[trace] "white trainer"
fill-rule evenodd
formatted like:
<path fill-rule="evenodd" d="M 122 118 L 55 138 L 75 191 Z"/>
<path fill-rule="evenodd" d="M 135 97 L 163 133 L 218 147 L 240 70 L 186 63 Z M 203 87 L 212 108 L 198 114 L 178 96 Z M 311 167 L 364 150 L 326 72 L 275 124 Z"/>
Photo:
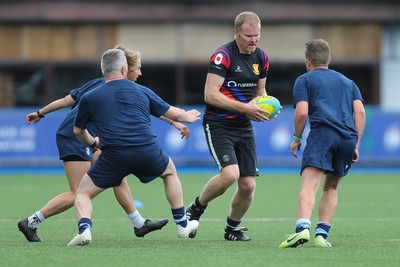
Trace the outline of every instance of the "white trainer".
<path fill-rule="evenodd" d="M 197 230 L 197 229 L 199 226 L 199 222 L 195 220 L 189 221 L 188 219 L 187 224 L 187 226 L 185 227 L 180 226 L 182 225 L 177 224 L 177 232 L 178 238 L 183 239 L 188 237 L 191 232 Z"/>
<path fill-rule="evenodd" d="M 87 245 L 91 243 L 91 230 L 88 228 L 86 228 L 82 233 L 77 235 L 69 242 L 67 246 L 82 246 Z"/>

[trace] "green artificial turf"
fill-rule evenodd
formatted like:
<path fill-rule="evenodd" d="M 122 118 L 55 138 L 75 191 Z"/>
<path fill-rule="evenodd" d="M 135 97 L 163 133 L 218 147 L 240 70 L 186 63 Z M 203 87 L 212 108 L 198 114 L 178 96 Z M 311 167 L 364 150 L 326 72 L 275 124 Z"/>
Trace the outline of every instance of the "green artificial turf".
<path fill-rule="evenodd" d="M 254 203 L 241 224 L 249 228 L 248 234 L 253 240 L 249 242 L 231 242 L 223 240 L 223 230 L 230 207 L 229 203 L 235 187 L 212 202 L 200 220 L 200 226 L 196 239 L 178 240 L 168 203 L 165 197 L 162 180 L 158 179 L 148 184 L 142 184 L 132 175 L 128 179 L 135 200 L 140 201 L 144 206 L 138 209 L 144 218 L 169 218 L 170 222 L 160 231 L 153 232 L 142 238 L 138 238 L 134 235 L 131 223 L 122 209 L 118 204 L 111 189 L 106 191 L 94 199 L 92 244 L 84 247 L 67 247 L 67 244 L 77 232 L 77 222 L 73 208 L 63 213 L 48 219 L 38 226 L 38 232 L 45 242 L 40 243 L 29 243 L 17 229 L 17 221 L 28 216 L 40 208 L 51 198 L 68 189 L 67 181 L 64 175 L 0 175 L 0 200 L 2 204 L 0 221 L 1 237 L 0 261 L 2 266 L 48 266 L 67 267 L 90 266 L 98 267 L 107 266 L 191 266 L 310 266 L 336 266 L 400 266 L 400 176 L 393 174 L 349 174 L 343 181 L 339 190 L 339 204 L 330 234 L 329 239 L 333 247 L 328 249 L 315 248 L 312 241 L 298 248 L 279 249 L 278 245 L 284 240 L 286 235 L 294 231 L 297 208 L 297 198 L 300 182 L 298 174 L 262 173 L 258 179 Z M 180 175 L 184 192 L 185 205 L 190 204 L 199 193 L 212 174 L 208 173 L 191 175 L 189 171 Z M 314 229 L 317 219 L 316 212 L 312 219 Z"/>

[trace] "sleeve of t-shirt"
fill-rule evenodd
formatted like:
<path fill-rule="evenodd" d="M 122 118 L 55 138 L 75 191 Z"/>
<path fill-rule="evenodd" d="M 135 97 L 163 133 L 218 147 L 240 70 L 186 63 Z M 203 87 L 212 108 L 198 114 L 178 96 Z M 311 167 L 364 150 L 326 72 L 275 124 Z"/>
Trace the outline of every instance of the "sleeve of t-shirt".
<path fill-rule="evenodd" d="M 159 117 L 163 115 L 167 112 L 170 107 L 171 106 L 160 97 L 151 90 L 149 88 L 147 91 L 147 94 L 149 97 L 150 110 L 150 114 L 154 116 Z"/>
<path fill-rule="evenodd" d="M 103 78 L 97 78 L 90 81 L 78 88 L 74 89 L 70 92 L 70 94 L 75 101 L 79 101 L 82 96 L 83 95 L 89 91 L 104 83 L 104 82 Z"/>
<path fill-rule="evenodd" d="M 268 74 L 269 64 L 269 59 L 267 55 L 264 51 L 260 49 L 261 65 L 260 73 L 259 78 L 261 79 L 266 78 Z"/>
<path fill-rule="evenodd" d="M 355 100 L 359 100 L 364 101 L 363 99 L 360 91 L 356 84 L 353 81 L 353 101 Z"/>
<path fill-rule="evenodd" d="M 85 96 L 83 96 L 80 101 L 78 107 L 78 109 L 76 117 L 75 116 L 74 126 L 82 129 L 86 129 L 88 124 L 90 121 L 90 112 L 88 102 Z"/>
<path fill-rule="evenodd" d="M 300 77 L 296 79 L 293 90 L 293 107 L 295 108 L 297 103 L 301 101 L 305 101 L 308 102 L 309 100 L 307 86 L 307 81 L 306 77 L 302 76 L 300 76 Z"/>
<path fill-rule="evenodd" d="M 77 98 L 79 94 L 79 89 L 81 88 L 77 88 L 70 91 L 70 93 L 71 97 L 76 101 Z"/>
<path fill-rule="evenodd" d="M 212 73 L 222 77 L 225 77 L 228 69 L 230 65 L 230 57 L 227 49 L 223 47 L 218 49 L 217 49 L 215 53 L 212 55 L 210 59 L 208 73 Z"/>

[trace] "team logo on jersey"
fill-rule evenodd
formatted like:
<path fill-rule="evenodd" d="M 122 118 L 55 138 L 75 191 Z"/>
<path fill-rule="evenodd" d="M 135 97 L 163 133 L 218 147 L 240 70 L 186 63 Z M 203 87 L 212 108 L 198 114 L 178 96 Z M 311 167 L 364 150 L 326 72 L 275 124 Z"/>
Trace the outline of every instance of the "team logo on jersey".
<path fill-rule="evenodd" d="M 217 65 L 221 64 L 223 59 L 223 55 L 220 53 L 219 53 L 215 56 L 214 63 Z"/>
<path fill-rule="evenodd" d="M 241 68 L 239 67 L 241 66 L 237 66 L 235 70 L 235 72 L 242 72 Z"/>
<path fill-rule="evenodd" d="M 253 72 L 257 75 L 261 74 L 260 73 L 259 68 L 259 64 L 255 64 L 251 65 L 253 66 Z"/>

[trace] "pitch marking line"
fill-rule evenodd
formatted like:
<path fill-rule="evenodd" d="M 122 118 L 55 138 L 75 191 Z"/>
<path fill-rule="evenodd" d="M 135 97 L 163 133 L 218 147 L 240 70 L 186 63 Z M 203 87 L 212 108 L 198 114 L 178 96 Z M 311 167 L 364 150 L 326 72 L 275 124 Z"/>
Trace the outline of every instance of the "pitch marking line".
<path fill-rule="evenodd" d="M 385 218 L 334 218 L 334 221 L 358 221 L 379 222 L 400 222 L 400 218 L 392 218 L 389 217 Z M 297 219 L 293 217 L 294 218 L 244 218 L 243 221 L 246 222 L 279 222 L 294 221 Z M 94 220 L 99 221 L 124 221 L 128 220 L 127 217 L 110 217 L 108 218 L 94 218 Z M 209 218 L 205 217 L 200 220 L 202 223 L 207 222 L 205 223 L 218 222 L 225 222 L 227 218 Z M 49 218 L 49 220 L 59 221 L 66 222 L 75 222 L 78 220 L 75 218 Z M 1 218 L 0 223 L 18 222 L 21 218 Z"/>

